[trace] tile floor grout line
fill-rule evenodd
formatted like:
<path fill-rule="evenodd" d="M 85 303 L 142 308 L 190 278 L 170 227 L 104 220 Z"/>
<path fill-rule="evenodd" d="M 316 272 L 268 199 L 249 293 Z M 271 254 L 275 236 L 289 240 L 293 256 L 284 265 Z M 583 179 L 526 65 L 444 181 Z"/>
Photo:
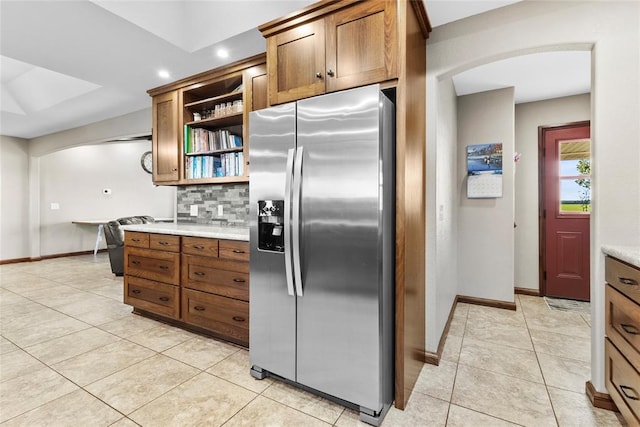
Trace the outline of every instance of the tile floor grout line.
<path fill-rule="evenodd" d="M 445 427 L 448 423 L 448 419 L 452 404 L 453 405 L 464 408 L 471 411 L 493 418 L 505 421 L 506 422 L 518 425 L 520 424 L 483 412 L 476 410 L 478 409 L 469 408 L 463 405 L 453 402 L 453 395 L 455 388 L 459 365 L 460 367 L 460 357 L 464 343 L 465 338 L 467 334 L 467 323 L 469 319 L 469 310 L 467 310 L 463 335 L 459 353 L 456 364 L 456 371 L 454 375 L 452 390 L 449 402 L 449 407 L 447 412 L 447 416 L 445 422 Z M 490 372 L 495 373 L 495 372 L 488 370 L 480 368 L 472 367 L 472 368 L 484 370 Z M 463 363 L 462 366 L 468 366 Z M 513 378 L 518 378 L 516 377 L 510 376 Z"/>
<path fill-rule="evenodd" d="M 540 362 L 537 350 L 531 334 L 531 329 L 530 329 L 526 318 L 526 314 L 523 312 L 527 329 L 527 332 L 531 341 L 532 346 L 533 346 L 536 359 L 540 372 L 542 376 L 543 382 L 545 389 L 553 414 L 555 421 L 557 426 L 561 426 L 560 425 L 558 418 L 549 390 L 546 377 L 545 376 L 544 371 Z M 518 300 L 519 299 L 522 307 L 522 301 L 520 300 L 520 296 L 518 296 Z"/>

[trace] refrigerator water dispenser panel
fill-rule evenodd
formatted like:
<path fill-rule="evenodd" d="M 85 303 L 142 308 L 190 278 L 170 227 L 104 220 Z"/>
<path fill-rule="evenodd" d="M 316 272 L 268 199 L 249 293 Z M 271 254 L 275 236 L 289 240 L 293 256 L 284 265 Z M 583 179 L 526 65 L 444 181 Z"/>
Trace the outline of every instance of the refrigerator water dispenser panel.
<path fill-rule="evenodd" d="M 263 200 L 258 202 L 258 250 L 276 252 L 284 252 L 284 200 Z"/>

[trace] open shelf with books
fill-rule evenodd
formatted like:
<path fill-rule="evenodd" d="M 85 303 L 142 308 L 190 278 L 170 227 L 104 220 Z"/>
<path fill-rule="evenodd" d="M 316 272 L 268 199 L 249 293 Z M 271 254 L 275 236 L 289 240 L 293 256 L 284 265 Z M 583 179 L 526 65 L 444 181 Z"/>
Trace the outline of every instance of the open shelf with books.
<path fill-rule="evenodd" d="M 175 116 L 159 110 L 154 112 L 154 134 L 158 143 L 153 145 L 159 159 L 164 152 L 175 159 L 175 150 L 176 144 L 178 149 L 177 172 L 168 179 L 158 179 L 155 174 L 153 180 L 156 185 L 184 185 L 233 182 L 247 182 L 249 178 L 248 113 L 253 109 L 263 108 L 261 100 L 266 98 L 266 86 L 264 82 L 266 75 L 265 54 L 254 57 L 183 79 L 177 82 L 148 91 L 155 101 L 170 92 L 174 94 L 172 98 L 176 107 Z M 157 132 L 163 128 L 169 130 L 163 133 Z"/>

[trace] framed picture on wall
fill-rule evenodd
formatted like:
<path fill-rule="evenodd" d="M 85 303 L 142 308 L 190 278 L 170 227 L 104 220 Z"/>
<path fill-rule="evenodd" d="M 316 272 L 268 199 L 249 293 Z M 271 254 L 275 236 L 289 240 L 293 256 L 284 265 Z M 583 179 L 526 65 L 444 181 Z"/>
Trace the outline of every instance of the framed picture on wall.
<path fill-rule="evenodd" d="M 467 198 L 500 198 L 503 194 L 503 184 L 502 175 L 503 167 L 502 163 L 503 159 L 501 143 L 491 143 L 487 144 L 467 145 Z"/>

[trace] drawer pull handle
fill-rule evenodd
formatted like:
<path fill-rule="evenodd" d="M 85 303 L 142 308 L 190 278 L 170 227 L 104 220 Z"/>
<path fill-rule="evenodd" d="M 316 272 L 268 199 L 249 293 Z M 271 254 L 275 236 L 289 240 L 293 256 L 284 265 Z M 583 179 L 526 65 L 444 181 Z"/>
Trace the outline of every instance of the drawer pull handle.
<path fill-rule="evenodd" d="M 159 297 L 159 300 L 162 301 L 166 302 L 169 301 L 169 297 L 163 296 L 164 297 Z"/>
<path fill-rule="evenodd" d="M 235 249 L 234 248 L 233 253 L 239 254 L 243 254 L 246 252 L 243 250 L 239 249 Z"/>
<path fill-rule="evenodd" d="M 140 261 L 135 261 L 135 260 L 131 262 L 133 265 L 140 265 Z"/>
<path fill-rule="evenodd" d="M 169 242 L 165 241 L 159 241 L 158 243 L 161 245 L 169 245 Z"/>
<path fill-rule="evenodd" d="M 626 333 L 634 335 L 640 335 L 640 333 L 636 327 L 632 325 L 626 324 L 620 324 L 620 326 Z"/>
<path fill-rule="evenodd" d="M 620 390 L 625 397 L 632 400 L 640 400 L 639 396 L 638 398 L 638 393 L 631 387 L 623 385 L 619 385 Z M 635 396 L 630 396 L 626 391 L 628 390 L 631 391 L 634 395 Z"/>
<path fill-rule="evenodd" d="M 193 273 L 196 275 L 202 277 L 206 275 L 206 273 L 197 271 Z"/>
<path fill-rule="evenodd" d="M 134 242 L 139 242 L 142 240 L 137 238 L 135 238 L 130 239 Z"/>
<path fill-rule="evenodd" d="M 201 250 L 205 249 L 205 247 L 201 245 L 194 245 L 192 246 L 194 249 Z"/>
<path fill-rule="evenodd" d="M 205 311 L 205 307 L 201 306 L 194 306 L 194 309 L 198 311 Z"/>
<path fill-rule="evenodd" d="M 244 322 L 245 320 L 245 318 L 240 316 L 233 316 L 232 320 L 239 322 Z"/>
<path fill-rule="evenodd" d="M 142 293 L 140 292 L 142 291 L 138 289 L 134 289 L 133 291 L 132 289 L 132 293 L 137 295 L 138 294 Z"/>
<path fill-rule="evenodd" d="M 632 286 L 637 286 L 638 284 L 638 282 L 636 280 L 629 278 L 622 277 L 618 277 L 619 282 L 622 284 Z"/>
<path fill-rule="evenodd" d="M 169 268 L 168 266 L 162 265 L 158 267 L 162 270 L 168 270 Z"/>
<path fill-rule="evenodd" d="M 235 278 L 232 280 L 236 283 L 245 283 L 246 281 L 245 279 L 239 278 Z"/>

